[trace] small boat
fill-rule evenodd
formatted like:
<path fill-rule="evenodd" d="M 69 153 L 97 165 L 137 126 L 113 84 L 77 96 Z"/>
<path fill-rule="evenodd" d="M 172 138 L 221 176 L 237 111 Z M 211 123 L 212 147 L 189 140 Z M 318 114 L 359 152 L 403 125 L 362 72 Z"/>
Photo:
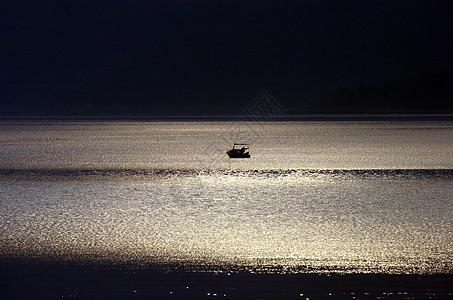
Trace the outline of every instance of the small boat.
<path fill-rule="evenodd" d="M 249 145 L 248 144 L 244 144 L 234 143 L 233 148 L 229 150 L 227 148 L 227 152 L 226 152 L 230 158 L 250 158 L 249 147 Z"/>

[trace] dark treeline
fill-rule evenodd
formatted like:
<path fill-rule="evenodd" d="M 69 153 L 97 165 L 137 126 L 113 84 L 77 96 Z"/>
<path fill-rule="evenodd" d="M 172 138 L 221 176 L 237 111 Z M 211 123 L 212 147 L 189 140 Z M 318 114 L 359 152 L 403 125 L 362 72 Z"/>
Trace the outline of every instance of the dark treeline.
<path fill-rule="evenodd" d="M 394 82 L 390 81 L 377 85 L 367 85 L 361 84 L 357 89 L 340 89 L 326 94 L 310 109 L 309 113 L 328 113 L 337 114 L 352 113 L 357 114 L 368 113 L 453 113 L 453 72 L 442 71 L 437 73 L 422 74 L 416 77 L 404 80 Z"/>
<path fill-rule="evenodd" d="M 228 95 L 229 101 L 215 96 L 214 92 L 203 97 L 195 96 L 191 93 L 182 93 L 176 94 L 170 90 L 168 95 L 157 95 L 144 87 L 130 86 L 126 85 L 122 86 L 100 87 L 95 84 L 77 85 L 67 84 L 2 86 L 0 83 L 0 115 L 76 116 L 131 115 L 151 116 L 174 115 L 235 115 L 239 109 L 245 106 L 243 97 L 250 100 L 240 93 Z M 453 72 L 442 71 L 437 73 L 422 74 L 410 79 L 398 81 L 390 81 L 376 85 L 361 85 L 355 89 L 341 89 L 327 93 L 319 99 L 310 108 L 303 103 L 298 107 L 297 95 L 290 97 L 295 101 L 291 103 L 286 103 L 284 98 L 277 97 L 283 107 L 292 107 L 287 114 L 368 114 L 401 113 L 444 114 L 453 114 Z"/>

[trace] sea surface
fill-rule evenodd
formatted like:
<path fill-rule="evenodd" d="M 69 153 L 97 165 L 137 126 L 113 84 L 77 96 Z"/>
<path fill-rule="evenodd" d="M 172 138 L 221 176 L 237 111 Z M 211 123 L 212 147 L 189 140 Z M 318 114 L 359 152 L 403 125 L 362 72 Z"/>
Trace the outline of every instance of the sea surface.
<path fill-rule="evenodd" d="M 379 121 L 305 122 L 163 121 L 1 120 L 0 125 L 0 259 L 9 260 L 120 264 L 200 271 L 231 273 L 243 271 L 268 274 L 317 273 L 452 274 L 453 267 L 453 121 Z M 251 159 L 229 159 L 225 152 L 235 142 L 250 143 Z"/>

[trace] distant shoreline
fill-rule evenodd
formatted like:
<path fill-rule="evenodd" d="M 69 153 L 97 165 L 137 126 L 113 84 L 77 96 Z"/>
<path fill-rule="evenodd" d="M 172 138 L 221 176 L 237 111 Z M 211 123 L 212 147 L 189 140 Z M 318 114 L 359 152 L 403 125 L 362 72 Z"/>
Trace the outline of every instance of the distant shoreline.
<path fill-rule="evenodd" d="M 79 116 L 67 115 L 51 115 L 47 116 L 33 115 L 0 115 L 0 121 L 5 120 L 48 120 L 75 121 L 79 120 L 94 121 L 98 120 L 101 121 L 129 121 L 127 120 L 136 121 L 229 121 L 274 122 L 297 121 L 453 121 L 453 114 L 318 114 L 304 115 L 289 115 L 274 117 L 254 118 L 246 115 L 169 115 L 161 116 L 139 115 L 83 115 Z"/>

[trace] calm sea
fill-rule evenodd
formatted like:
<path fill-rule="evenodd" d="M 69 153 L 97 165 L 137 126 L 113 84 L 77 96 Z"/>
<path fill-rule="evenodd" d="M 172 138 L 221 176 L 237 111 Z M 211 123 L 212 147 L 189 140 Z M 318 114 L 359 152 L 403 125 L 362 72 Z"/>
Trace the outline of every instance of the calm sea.
<path fill-rule="evenodd" d="M 37 121 L 0 121 L 0 255 L 2 259 L 91 262 L 143 265 L 153 264 L 168 268 L 178 267 L 190 270 L 233 272 L 243 270 L 266 273 L 426 273 L 452 273 L 453 266 L 453 122 L 287 122 L 265 123 L 243 122 L 191 122 Z M 235 142 L 250 143 L 251 159 L 229 159 L 225 152 Z"/>

